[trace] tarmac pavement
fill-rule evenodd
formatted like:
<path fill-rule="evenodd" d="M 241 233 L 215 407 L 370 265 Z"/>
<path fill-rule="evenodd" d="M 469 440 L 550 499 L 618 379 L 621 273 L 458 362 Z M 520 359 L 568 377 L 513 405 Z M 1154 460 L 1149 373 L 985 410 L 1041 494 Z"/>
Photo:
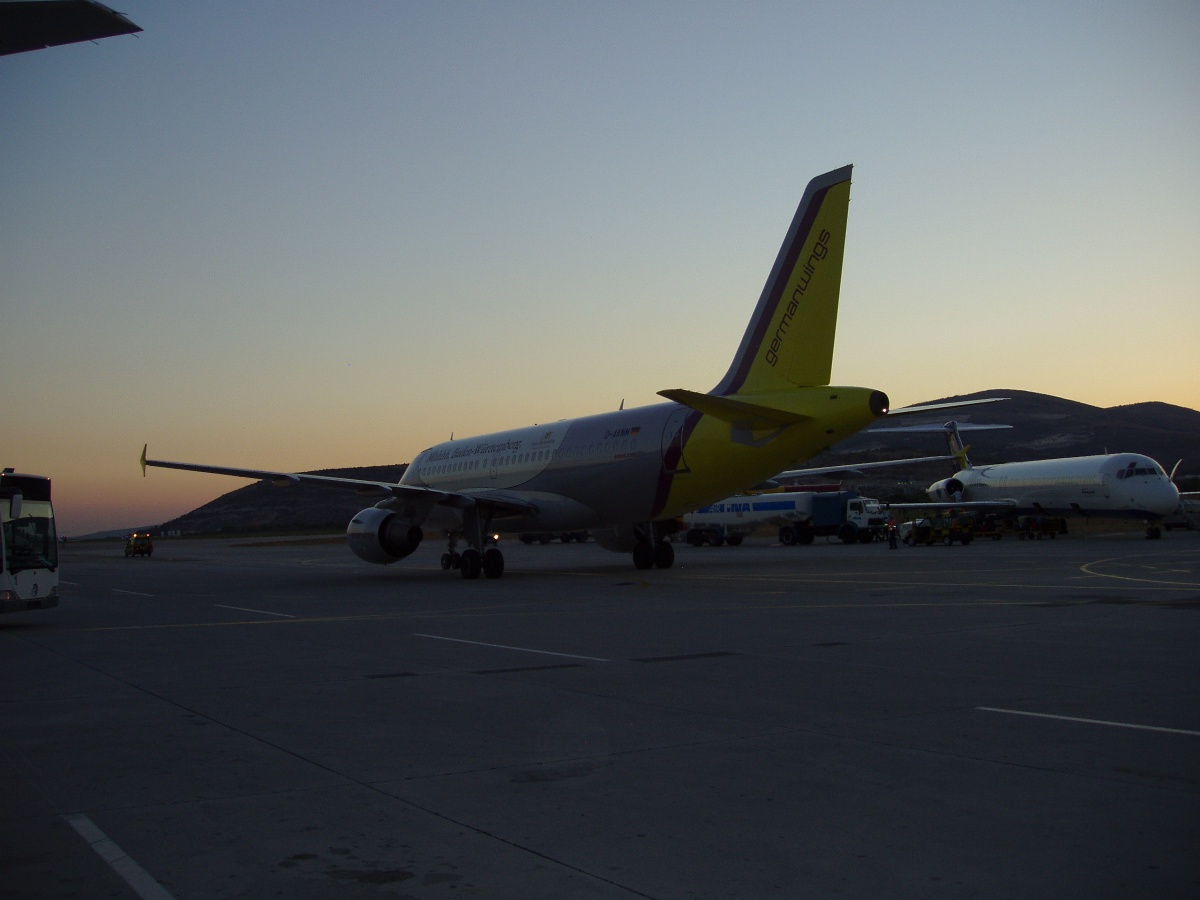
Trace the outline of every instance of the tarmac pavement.
<path fill-rule="evenodd" d="M 677 546 L 674 569 L 644 571 L 593 544 L 504 545 L 505 577 L 468 581 L 437 566 L 442 547 L 431 539 L 409 559 L 388 568 L 361 563 L 338 541 L 158 540 L 153 558 L 124 559 L 120 544 L 65 544 L 60 607 L 0 617 L 0 877 L 5 897 L 573 898 L 885 897 L 1198 897 L 1200 892 L 1200 540 L 1195 533 L 1170 533 L 1157 542 L 1130 535 L 890 549 L 883 545 L 787 547 L 754 538 L 736 549 Z"/>

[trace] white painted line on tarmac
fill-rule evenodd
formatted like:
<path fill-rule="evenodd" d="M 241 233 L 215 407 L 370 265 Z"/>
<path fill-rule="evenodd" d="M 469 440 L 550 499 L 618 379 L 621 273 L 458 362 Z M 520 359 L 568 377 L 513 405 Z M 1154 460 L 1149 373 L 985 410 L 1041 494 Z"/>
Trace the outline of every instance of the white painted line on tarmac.
<path fill-rule="evenodd" d="M 126 590 L 116 589 L 112 589 L 112 592 L 116 593 L 146 597 L 153 597 L 156 596 L 152 594 Z"/>
<path fill-rule="evenodd" d="M 294 615 L 278 613 L 260 610 L 225 605 L 215 604 L 216 607 L 221 608 L 279 617 L 291 618 L 295 618 Z"/>
<path fill-rule="evenodd" d="M 606 662 L 610 661 L 609 659 L 547 651 L 529 648 L 495 644 L 426 634 L 419 634 L 415 633 L 414 636 L 438 640 L 468 644 L 531 653 L 591 661 Z"/>
<path fill-rule="evenodd" d="M 1066 721 L 1150 731 L 1178 734 L 1200 737 L 1200 731 L 1111 721 L 1034 712 L 981 706 L 976 708 L 976 710 Z"/>
<path fill-rule="evenodd" d="M 74 828 L 89 845 L 133 890 L 142 900 L 174 900 L 173 896 L 163 888 L 161 884 L 131 858 L 103 832 L 85 814 L 77 813 L 63 816 L 64 820 Z"/>

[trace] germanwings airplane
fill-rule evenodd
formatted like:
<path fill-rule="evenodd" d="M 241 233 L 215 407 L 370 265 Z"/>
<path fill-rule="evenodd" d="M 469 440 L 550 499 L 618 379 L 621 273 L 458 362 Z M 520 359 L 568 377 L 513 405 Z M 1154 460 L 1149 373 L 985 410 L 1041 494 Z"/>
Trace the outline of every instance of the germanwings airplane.
<path fill-rule="evenodd" d="M 941 427 L 915 426 L 886 431 L 944 430 L 951 453 L 961 468 L 951 477 L 931 484 L 927 491 L 933 503 L 889 505 L 897 509 L 947 508 L 986 510 L 1007 513 L 1142 519 L 1148 521 L 1147 538 L 1160 538 L 1161 530 L 1155 522 L 1181 509 L 1181 492 L 1155 460 L 1139 454 L 1122 453 L 1017 462 L 975 467 L 969 460 L 960 436 L 960 430 L 998 426 L 969 426 L 950 421 Z"/>
<path fill-rule="evenodd" d="M 268 480 L 280 485 L 314 483 L 376 495 L 379 502 L 354 516 L 347 529 L 348 546 L 363 560 L 387 565 L 413 554 L 430 526 L 448 535 L 449 545 L 441 560 L 443 569 L 459 569 L 465 578 L 501 577 L 505 558 L 491 542 L 492 531 L 521 532 L 589 530 L 606 549 L 632 553 L 636 568 L 670 568 L 675 554 L 666 538 L 682 514 L 765 481 L 777 472 L 834 444 L 881 417 L 972 404 L 960 402 L 889 411 L 888 396 L 871 388 L 829 386 L 840 287 L 852 166 L 815 177 L 807 187 L 729 369 L 707 394 L 678 388 L 659 392 L 668 402 L 445 442 L 417 454 L 397 484 L 324 476 L 151 460 L 142 449 L 142 466 L 161 467 Z M 460 555 L 455 549 L 460 538 L 469 545 Z"/>

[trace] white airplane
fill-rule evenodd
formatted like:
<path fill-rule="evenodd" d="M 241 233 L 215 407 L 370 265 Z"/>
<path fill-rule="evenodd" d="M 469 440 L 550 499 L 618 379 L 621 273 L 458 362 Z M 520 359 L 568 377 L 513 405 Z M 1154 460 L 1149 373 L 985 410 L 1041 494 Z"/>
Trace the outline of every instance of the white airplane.
<path fill-rule="evenodd" d="M 666 538 L 682 514 L 765 481 L 786 466 L 809 457 L 884 416 L 975 404 L 969 401 L 892 410 L 884 392 L 862 387 L 829 386 L 849 201 L 851 166 L 815 177 L 807 187 L 729 369 L 716 387 L 706 394 L 682 389 L 659 391 L 669 402 L 446 442 L 417 454 L 397 484 L 325 476 L 152 460 L 142 450 L 142 467 L 161 467 L 268 480 L 280 485 L 314 483 L 376 495 L 380 501 L 354 516 L 347 529 L 348 546 L 362 560 L 386 565 L 413 554 L 429 525 L 446 533 L 450 544 L 442 559 L 443 569 L 459 569 L 465 578 L 498 577 L 504 572 L 504 557 L 489 539 L 494 528 L 508 533 L 589 530 L 604 548 L 631 553 L 638 569 L 671 567 L 675 553 Z M 470 545 L 460 556 L 455 549 L 460 537 Z"/>
<path fill-rule="evenodd" d="M 914 504 L 889 504 L 893 509 L 968 509 L 1006 513 L 1142 519 L 1148 521 L 1147 538 L 1162 536 L 1157 521 L 1181 509 L 1181 493 L 1160 465 L 1145 455 L 1121 453 L 1016 462 L 973 467 L 959 433 L 969 427 L 950 421 L 943 426 L 913 426 L 885 430 L 906 431 L 931 430 L 944 431 L 950 450 L 960 467 L 954 475 L 930 485 L 927 492 L 933 502 Z"/>

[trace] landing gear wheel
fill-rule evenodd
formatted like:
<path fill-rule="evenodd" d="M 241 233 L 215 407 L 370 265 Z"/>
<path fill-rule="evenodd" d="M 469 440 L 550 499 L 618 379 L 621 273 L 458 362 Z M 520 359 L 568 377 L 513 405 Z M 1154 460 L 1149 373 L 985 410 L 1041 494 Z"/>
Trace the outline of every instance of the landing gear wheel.
<path fill-rule="evenodd" d="M 673 564 L 675 556 L 673 547 L 668 541 L 661 541 L 654 547 L 654 564 L 657 568 L 664 569 L 670 568 Z"/>
<path fill-rule="evenodd" d="M 494 546 L 484 551 L 482 558 L 482 568 L 484 575 L 488 578 L 493 579 L 501 577 L 504 571 L 504 560 L 502 552 Z"/>
<path fill-rule="evenodd" d="M 460 568 L 463 578 L 470 580 L 477 579 L 482 571 L 482 561 L 480 553 L 474 549 L 467 549 L 461 556 Z"/>
<path fill-rule="evenodd" d="M 459 554 L 455 552 L 444 552 L 441 557 L 440 562 L 442 570 L 447 570 L 456 569 L 460 567 L 461 558 Z"/>
<path fill-rule="evenodd" d="M 640 570 L 644 570 L 652 568 L 655 562 L 656 554 L 654 546 L 648 543 L 640 542 L 635 547 L 633 551 L 633 561 L 636 568 Z"/>

